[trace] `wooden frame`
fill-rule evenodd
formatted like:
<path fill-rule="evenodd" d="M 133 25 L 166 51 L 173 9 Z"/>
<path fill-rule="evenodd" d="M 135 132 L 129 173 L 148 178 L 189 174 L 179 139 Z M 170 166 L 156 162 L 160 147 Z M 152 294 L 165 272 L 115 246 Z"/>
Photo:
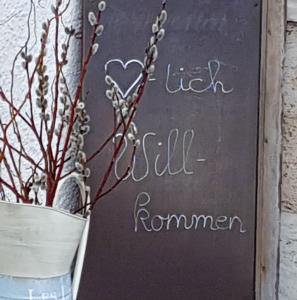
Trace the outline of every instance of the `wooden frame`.
<path fill-rule="evenodd" d="M 279 268 L 279 249 L 280 227 L 280 209 L 281 159 L 281 132 L 282 98 L 281 90 L 282 82 L 282 71 L 284 55 L 285 31 L 285 0 L 263 0 L 262 15 L 261 89 L 260 100 L 259 131 L 258 195 L 257 230 L 256 281 L 256 300 L 278 300 Z"/>

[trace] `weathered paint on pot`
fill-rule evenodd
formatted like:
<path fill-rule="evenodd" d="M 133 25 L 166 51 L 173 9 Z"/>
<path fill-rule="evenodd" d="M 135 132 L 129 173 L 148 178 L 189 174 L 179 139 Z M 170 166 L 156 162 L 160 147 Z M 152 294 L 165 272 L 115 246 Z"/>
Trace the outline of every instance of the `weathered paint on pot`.
<path fill-rule="evenodd" d="M 46 279 L 40 279 L 24 278 L 0 275 L 0 300 L 66 300 L 73 300 L 72 291 L 72 284 L 71 277 L 70 273 L 65 275 Z"/>

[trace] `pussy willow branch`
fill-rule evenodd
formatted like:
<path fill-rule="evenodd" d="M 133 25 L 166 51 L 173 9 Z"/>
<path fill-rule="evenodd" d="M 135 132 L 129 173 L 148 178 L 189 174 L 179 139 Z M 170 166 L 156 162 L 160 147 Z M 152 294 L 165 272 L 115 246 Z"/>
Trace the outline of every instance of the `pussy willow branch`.
<path fill-rule="evenodd" d="M 8 140 L 0 137 L 0 141 L 5 145 L 9 147 L 16 153 L 32 165 L 36 167 L 39 171 L 44 172 L 44 170 L 41 166 L 40 168 L 40 161 L 39 163 L 35 162 L 31 156 L 26 153 L 22 152 L 9 143 Z"/>
<path fill-rule="evenodd" d="M 25 104 L 25 101 L 23 101 L 23 102 L 20 106 L 16 111 L 12 109 L 11 116 L 10 120 L 9 120 L 8 124 L 5 125 L 6 129 L 7 130 L 10 126 L 10 125 L 14 123 L 17 116 L 18 115 L 19 115 L 21 110 Z M 4 101 L 4 102 L 8 103 L 10 102 L 4 92 L 0 86 L 0 100 Z M 4 144 L 4 149 L 3 147 L 2 151 L 5 152 L 6 146 L 6 144 Z M 0 161 L 1 163 L 1 158 Z"/>
<path fill-rule="evenodd" d="M 99 148 L 88 158 L 87 157 L 87 162 L 89 162 L 99 155 L 103 150 L 109 143 L 113 138 L 118 131 L 122 124 L 121 121 L 114 129 L 112 132 Z"/>
<path fill-rule="evenodd" d="M 0 177 L 0 183 L 7 188 L 16 195 L 17 199 L 19 199 L 23 201 L 25 203 L 32 203 L 30 202 L 29 202 L 27 198 L 26 198 L 22 195 L 18 193 L 17 189 L 12 186 L 8 183 L 1 178 L 3 177 Z"/>
<path fill-rule="evenodd" d="M 8 174 L 10 181 L 11 188 L 9 188 L 13 191 L 17 191 L 17 187 L 14 180 L 12 171 L 9 164 L 8 163 L 6 157 L 4 156 L 2 160 L 2 161 L 4 164 L 6 170 Z M 6 185 L 7 186 L 10 184 L 5 181 L 1 182 L 1 183 Z M 17 202 L 19 202 L 19 200 L 17 197 Z"/>
<path fill-rule="evenodd" d="M 28 178 L 26 182 L 26 186 L 28 186 L 33 178 L 36 174 L 37 170 L 42 171 L 40 172 L 45 173 L 44 170 L 45 169 L 43 169 L 39 166 L 43 163 L 43 159 L 41 158 L 38 163 L 32 164 L 33 166 L 31 174 Z"/>
<path fill-rule="evenodd" d="M 90 210 L 92 210 L 97 203 L 102 197 L 103 190 L 112 172 L 114 164 L 124 143 L 124 139 L 136 112 L 137 108 L 138 105 L 143 95 L 144 91 L 147 81 L 148 77 L 148 73 L 146 71 L 144 74 L 138 90 L 137 93 L 137 97 L 133 103 L 132 103 L 129 111 L 131 110 L 128 120 L 124 129 L 118 145 L 115 147 L 113 153 L 112 158 L 106 171 L 103 177 L 103 178 L 99 184 L 99 186 L 95 196 L 93 200 L 85 205 L 85 206 L 81 208 L 83 209 L 87 206 L 90 206 Z M 121 177 L 111 190 L 110 192 L 117 186 L 118 186 L 122 180 Z M 149 65 L 151 65 L 152 61 L 152 57 L 149 57 L 150 61 Z M 135 152 L 134 150 L 133 156 L 131 160 L 133 163 Z M 126 122 L 125 120 L 121 120 L 120 124 L 117 126 L 121 126 L 121 122 Z M 125 178 L 126 176 L 122 177 Z"/>
<path fill-rule="evenodd" d="M 31 112 L 31 118 L 27 119 L 21 112 L 24 106 L 27 102 L 32 100 L 31 90 L 38 66 L 43 57 L 48 36 L 48 31 L 41 45 L 41 50 L 31 76 L 29 76 L 29 72 L 27 68 L 28 92 L 18 109 L 14 104 L 13 97 L 14 71 L 15 63 L 19 55 L 24 48 L 26 52 L 28 41 L 29 43 L 30 32 L 25 44 L 17 54 L 14 60 L 12 70 L 12 75 L 11 92 L 12 98 L 10 99 L 5 95 L 4 91 L 0 87 L 0 100 L 1 100 L 8 105 L 11 117 L 8 124 L 6 125 L 5 132 L 11 124 L 13 126 L 14 133 L 17 138 L 20 149 L 19 152 L 19 161 L 23 157 L 27 155 L 22 142 L 21 136 L 16 119 L 19 116 L 34 134 L 38 141 L 43 154 L 43 158 L 45 162 L 45 166 L 47 166 L 47 156 L 41 139 L 37 131 L 36 126 L 34 129 L 34 123 L 32 125 L 32 120 L 35 121 L 32 117 L 32 109 Z M 18 200 L 21 194 L 9 184 L 2 179 L 1 178 L 1 182 L 14 193 Z M 1 156 L 3 161 L 5 154 L 6 148 L 8 147 L 10 152 L 12 148 L 8 146 L 8 143 L 4 143 Z M 39 167 L 33 162 L 33 168 L 36 169 Z M 20 173 L 21 165 L 19 162 L 19 169 L 16 173 Z M 53 20 L 48 20 L 48 27 L 52 21 Z M 27 21 L 30 22 L 30 15 Z M 9 166 L 6 159 L 6 166 Z M 23 197 L 21 201 L 26 201 Z M 12 169 L 9 167 L 10 173 Z M 26 186 L 22 188 L 26 188 Z"/>
<path fill-rule="evenodd" d="M 60 22 L 59 11 L 60 5 L 57 5 L 55 12 L 55 43 L 54 48 L 55 64 L 56 68 L 55 73 L 56 71 L 55 78 L 55 87 L 53 105 L 52 121 L 48 139 L 48 144 L 47 149 L 49 157 L 50 162 L 51 160 L 50 166 L 50 170 L 51 178 L 54 179 L 55 174 L 54 159 L 54 155 L 52 149 L 52 144 L 54 133 L 56 126 L 58 107 L 59 88 L 60 72 L 61 64 L 59 60 L 59 28 Z M 48 189 L 50 192 L 51 188 L 51 180 L 49 180 L 48 183 Z"/>
<path fill-rule="evenodd" d="M 121 149 L 123 145 L 125 137 L 129 128 L 134 117 L 138 106 L 142 98 L 146 84 L 147 84 L 149 73 L 144 70 L 143 73 L 143 77 L 137 92 L 137 97 L 134 102 L 132 102 L 129 112 L 131 111 L 127 123 L 125 123 L 126 127 L 124 127 L 123 133 L 120 140 L 118 146 L 114 150 L 113 155 L 107 170 L 105 173 L 94 198 L 90 204 L 90 209 L 91 211 L 102 196 L 103 190 L 108 180 L 111 175 L 113 167 Z M 153 52 L 148 58 L 148 69 L 152 65 L 153 61 Z M 164 10 L 166 7 L 166 1 L 163 1 L 161 10 Z M 147 55 L 149 51 L 149 46 L 146 50 Z M 156 44 L 159 42 L 156 35 Z"/>
<path fill-rule="evenodd" d="M 8 124 L 5 127 L 2 123 L 1 126 L 2 132 L 4 140 L 1 158 L 0 162 L 4 159 L 5 166 L 9 174 L 12 172 L 10 167 L 5 157 L 5 152 L 7 147 L 12 159 L 12 161 L 15 171 L 18 175 L 20 182 L 21 190 L 25 188 L 22 184 L 22 180 L 20 176 L 20 170 L 18 170 L 14 160 L 14 157 L 12 153 L 12 149 L 9 143 L 8 142 L 7 135 L 7 131 L 12 123 L 13 125 L 15 121 L 16 123 L 16 117 L 19 116 L 28 122 L 25 118 L 20 112 L 20 111 L 23 106 L 25 102 L 22 103 L 19 109 L 16 108 L 7 98 L 3 91 L 3 90 L 0 89 L 0 99 L 1 99 L 6 103 L 10 105 L 8 108 L 12 110 L 11 116 L 12 116 Z M 12 177 L 10 176 L 11 181 L 16 191 L 16 187 L 13 183 Z M 19 193 L 15 193 L 16 197 Z"/>
<path fill-rule="evenodd" d="M 42 136 L 39 135 L 34 119 L 33 107 L 32 90 L 33 83 L 38 67 L 43 60 L 44 54 L 46 50 L 46 45 L 49 31 L 47 30 L 42 40 L 41 45 L 40 53 L 32 73 L 30 77 L 28 63 L 25 68 L 27 76 L 28 88 L 28 92 L 21 106 L 23 106 L 28 100 L 30 107 L 30 116 L 28 121 L 21 113 L 21 109 L 17 110 L 14 105 L 12 101 L 5 98 L 6 103 L 15 111 L 17 115 L 21 117 L 21 118 L 34 134 L 36 139 L 37 140 L 45 162 L 45 173 L 48 173 L 48 160 L 46 151 L 43 143 Z M 47 25 L 50 26 L 50 20 Z M 18 142 L 23 145 L 21 141 Z M 12 118 L 12 120 L 14 119 L 16 118 Z"/>
<path fill-rule="evenodd" d="M 87 159 L 87 163 L 91 161 L 97 157 L 104 149 L 109 143 L 117 133 L 121 126 L 123 121 L 121 121 L 116 127 L 115 124 L 113 130 L 111 133 L 106 139 Z M 162 1 L 162 6 L 161 10 L 165 10 L 167 5 L 167 1 L 165 0 Z"/>
<path fill-rule="evenodd" d="M 67 81 L 63 73 L 63 65 L 66 63 L 68 55 L 68 51 L 70 44 L 70 40 L 71 42 L 72 35 L 69 35 L 66 42 L 66 48 L 64 61 L 63 61 L 60 69 L 60 73 L 64 81 L 65 86 L 67 91 L 67 96 L 70 100 L 71 104 L 73 105 L 71 98 L 71 96 L 67 82 Z M 62 122 L 59 130 L 56 144 L 56 148 L 54 162 L 54 168 L 55 166 L 54 172 L 56 172 L 56 170 L 58 162 L 60 147 L 60 145 L 62 141 L 62 135 L 65 128 L 64 126 L 64 122 Z"/>
<path fill-rule="evenodd" d="M 96 30 L 100 23 L 101 15 L 101 11 L 99 11 L 97 15 L 97 22 L 93 29 L 90 45 L 86 56 L 83 62 L 82 69 L 80 76 L 79 83 L 76 90 L 72 107 L 71 105 L 71 110 L 69 123 L 62 153 L 61 158 L 61 164 L 58 169 L 54 184 L 51 191 L 50 191 L 47 204 L 50 206 L 52 205 L 54 197 L 57 187 L 58 183 L 60 180 L 64 169 L 65 159 L 71 135 L 75 122 L 76 107 L 80 99 L 82 91 L 83 84 L 86 76 L 88 67 L 92 56 L 93 46 L 95 43 L 97 35 Z"/>
<path fill-rule="evenodd" d="M 111 160 L 106 172 L 105 173 L 97 191 L 94 200 L 91 201 L 90 207 L 91 211 L 93 209 L 95 205 L 101 197 L 102 192 L 112 172 L 114 164 L 119 154 L 124 142 L 124 139 L 126 135 L 130 125 L 134 117 L 137 107 L 137 106 L 141 99 L 143 95 L 145 86 L 147 82 L 148 74 L 146 73 L 143 78 L 142 82 L 139 89 L 138 96 L 133 105 L 131 108 L 132 110 L 131 114 L 124 129 L 118 145 L 115 149 Z"/>
<path fill-rule="evenodd" d="M 14 100 L 14 96 L 13 92 L 14 86 L 14 76 L 15 66 L 18 58 L 24 49 L 27 49 L 29 41 L 30 41 L 31 33 L 31 29 L 30 25 L 31 15 L 34 9 L 34 4 L 33 0 L 30 0 L 30 7 L 28 17 L 26 21 L 27 31 L 27 36 L 24 45 L 20 48 L 18 52 L 14 58 L 11 71 L 11 75 L 10 94 L 10 98 L 13 104 Z"/>
<path fill-rule="evenodd" d="M 8 144 L 7 135 L 7 128 L 5 128 L 0 118 L 0 126 L 3 134 L 4 142 L 5 140 L 4 144 L 6 144 L 8 149 L 9 157 L 12 163 L 13 169 L 13 173 L 14 171 L 18 179 L 20 188 L 22 193 L 24 190 L 24 184 L 20 170 L 19 170 L 15 159 L 14 154 L 11 148 Z M 4 157 L 5 159 L 6 164 L 7 162 L 6 157 Z M 10 174 L 11 174 L 11 170 L 8 170 Z"/>
<path fill-rule="evenodd" d="M 33 159 L 29 156 L 25 156 L 24 151 L 20 151 L 13 147 L 9 142 L 7 136 L 7 131 L 11 123 L 5 126 L 4 126 L 2 122 L 0 122 L 3 138 L 0 138 L 1 141 L 3 142 L 4 148 L 2 151 L 0 162 L 3 161 L 9 177 L 11 183 L 10 190 L 14 193 L 17 198 L 17 203 L 19 200 L 19 195 L 23 196 L 22 200 L 26 203 L 30 203 L 29 198 L 29 191 L 27 183 L 25 183 L 22 177 L 22 174 L 16 164 L 14 157 L 14 153 L 18 153 L 20 157 L 23 157 L 34 166 L 36 166 L 36 164 Z M 17 190 L 18 190 L 13 178 L 13 173 L 15 172 L 19 181 L 20 194 Z M 8 151 L 11 162 L 14 170 L 13 171 L 11 167 L 7 160 L 5 154 L 6 148 L 8 148 Z M 9 187 L 9 183 L 5 182 L 7 187 Z M 2 180 L 2 184 L 4 182 L 3 178 Z"/>
<path fill-rule="evenodd" d="M 137 95 L 136 99 L 132 103 L 129 109 L 129 114 L 128 121 L 124 120 L 123 116 L 121 114 L 121 121 L 119 125 L 120 127 L 123 122 L 124 126 L 123 132 L 118 145 L 115 145 L 112 157 L 108 167 L 104 174 L 103 178 L 99 184 L 99 186 L 94 198 L 91 202 L 86 204 L 84 208 L 87 206 L 90 206 L 90 210 L 92 210 L 99 200 L 103 197 L 102 194 L 106 194 L 103 191 L 106 184 L 112 173 L 113 167 L 117 159 L 124 142 L 125 137 L 128 131 L 132 121 L 133 120 L 138 106 L 142 98 L 148 79 L 149 74 L 147 70 L 143 69 L 143 75 L 142 80 L 137 91 Z M 101 147 L 91 157 L 91 159 L 98 155 L 101 151 L 107 144 L 106 140 Z M 148 69 L 152 65 L 153 61 L 153 54 L 152 52 L 148 59 Z M 110 192 L 126 177 L 125 175 L 124 177 L 119 179 L 116 183 L 111 189 Z M 167 2 L 163 1 L 161 10 L 165 10 Z M 155 44 L 159 43 L 158 42 L 157 35 L 155 34 L 156 41 Z M 146 51 L 147 55 L 149 51 L 149 45 Z M 133 155 L 132 160 L 133 163 L 134 157 Z M 116 128 L 117 133 L 118 128 Z M 131 167 L 129 165 L 128 169 Z M 111 138 L 109 137 L 107 140 Z"/>
<path fill-rule="evenodd" d="M 72 99 L 63 70 L 64 63 L 59 58 L 59 37 L 60 19 L 70 3 L 70 0 L 63 11 L 59 11 L 59 3 L 55 9 L 54 17 L 47 22 L 47 29 L 45 35 L 42 40 L 40 52 L 32 73 L 29 72 L 29 65 L 27 64 L 25 69 L 28 83 L 28 92 L 22 102 L 20 108 L 15 106 L 13 100 L 8 99 L 0 88 L 0 99 L 9 106 L 11 113 L 11 119 L 7 127 L 1 126 L 2 130 L 5 134 L 2 140 L 4 146 L 0 154 L 0 158 L 4 161 L 7 171 L 10 173 L 12 185 L 1 178 L 0 184 L 12 191 L 17 197 L 24 202 L 29 201 L 30 181 L 38 171 L 43 171 L 47 178 L 47 189 L 46 206 L 52 206 L 59 181 L 66 175 L 63 172 L 65 168 L 65 164 L 69 159 L 68 153 L 71 135 L 74 129 L 76 122 L 76 110 L 81 98 L 82 89 L 86 76 L 89 64 L 91 60 L 97 36 L 97 29 L 100 24 L 101 14 L 100 10 L 96 17 L 97 21 L 92 33 L 89 48 L 86 55 L 83 60 L 79 81 Z M 110 142 L 119 131 L 121 131 L 121 137 L 119 142 L 114 141 L 112 157 L 107 169 L 103 177 L 98 186 L 97 192 L 93 201 L 87 204 L 92 209 L 99 200 L 114 190 L 123 180 L 128 174 L 133 164 L 136 151 L 136 143 L 134 146 L 130 163 L 122 177 L 116 180 L 109 188 L 105 189 L 112 172 L 115 163 L 123 146 L 125 137 L 135 116 L 138 105 L 143 95 L 148 79 L 148 70 L 144 69 L 142 81 L 137 89 L 136 98 L 128 108 L 128 118 L 126 119 L 120 109 L 120 120 L 117 125 L 116 115 L 114 110 L 114 124 L 112 133 L 94 153 L 87 160 L 87 162 L 96 157 Z M 33 100 L 32 89 L 38 68 L 44 64 L 46 45 L 49 29 L 52 22 L 55 22 L 54 54 L 56 71 L 53 83 L 53 99 L 51 115 L 51 122 L 48 128 L 47 123 L 41 122 L 38 130 L 34 119 Z M 42 155 L 41 160 L 37 163 L 29 157 L 23 145 L 16 120 L 17 117 L 21 119 L 33 133 L 35 138 L 39 144 Z M 8 164 L 5 154 L 6 149 L 12 157 L 14 152 L 18 154 L 20 159 L 26 160 L 31 165 L 32 173 L 28 180 L 24 183 L 21 177 L 18 178 L 21 184 L 21 192 L 19 192 L 13 178 L 13 172 Z M 59 106 L 59 94 L 60 78 L 64 79 L 66 89 L 71 103 L 69 120 L 67 126 L 62 123 L 57 136 L 57 142 L 54 149 L 53 142 L 57 121 Z M 7 139 L 6 131 L 11 124 L 16 128 L 15 133 L 17 137 L 20 149 L 11 145 Z M 29 101 L 30 115 L 23 114 L 21 108 Z M 18 177 L 21 165 L 17 166 L 12 160 L 12 164 Z M 46 130 L 47 144 L 45 147 L 43 140 L 43 128 Z M 148 66 L 151 66 L 153 60 L 152 55 L 149 59 Z M 161 9 L 165 9 L 166 1 L 164 1 Z M 66 131 L 65 139 L 62 139 L 64 131 Z M 68 50 L 70 37 L 66 45 Z M 27 45 L 24 49 L 27 55 Z"/>
<path fill-rule="evenodd" d="M 21 113 L 21 112 L 23 108 L 26 103 L 28 98 L 26 97 L 25 99 L 18 108 L 14 106 L 12 102 L 8 99 L 3 90 L 0 87 L 0 101 L 1 99 L 4 103 L 8 104 L 9 108 L 12 111 L 10 120 L 9 121 L 5 126 L 5 131 L 7 131 L 10 126 L 15 123 L 17 123 L 16 118 L 19 116 L 25 123 L 30 129 L 31 127 L 30 121 Z M 4 144 L 4 149 L 2 150 L 5 150 L 6 146 L 8 145 Z"/>
<path fill-rule="evenodd" d="M 10 99 L 11 98 L 12 103 L 14 103 L 13 95 L 14 81 L 14 77 L 15 67 L 17 60 L 19 56 L 23 51 L 27 52 L 29 42 L 31 38 L 31 18 L 33 14 L 33 20 L 34 20 L 33 24 L 34 28 L 33 28 L 35 40 L 32 46 L 31 44 L 31 48 L 32 47 L 36 44 L 37 39 L 36 38 L 36 9 L 35 4 L 33 0 L 30 0 L 30 4 L 28 16 L 26 22 L 27 32 L 27 36 L 24 44 L 20 49 L 14 58 L 12 67 L 11 72 Z M 13 124 L 13 130 L 14 134 L 16 137 L 20 148 L 20 152 L 25 152 L 22 139 L 22 136 L 19 129 L 18 123 L 14 121 Z M 21 172 L 22 166 L 22 160 L 20 154 L 18 160 L 19 161 L 18 166 L 18 167 Z M 12 111 L 9 107 L 10 112 L 12 118 Z"/>
<path fill-rule="evenodd" d="M 131 156 L 130 162 L 128 165 L 128 166 L 122 176 L 116 180 L 114 184 L 109 188 L 105 191 L 104 190 L 98 198 L 99 201 L 99 199 L 104 197 L 113 191 L 124 179 L 129 173 L 133 165 L 133 163 L 135 156 L 137 148 L 136 144 L 135 146 L 134 144 L 133 149 Z M 88 202 L 74 212 L 75 213 L 81 212 L 82 211 L 86 211 L 86 210 L 90 205 L 90 209 L 92 209 L 95 204 L 96 203 Z"/>
<path fill-rule="evenodd" d="M 1 162 L 3 162 L 8 174 L 10 180 L 10 184 L 6 181 L 0 177 L 0 181 L 1 185 L 5 186 L 15 194 L 17 199 L 17 203 L 21 198 L 23 202 L 28 203 L 29 201 L 27 195 L 27 191 L 23 182 L 21 176 L 18 172 L 18 170 L 15 163 L 10 145 L 8 142 L 7 137 L 7 128 L 9 127 L 4 127 L 3 123 L 1 122 L 0 121 L 1 129 L 3 134 L 4 144 L 8 149 L 10 156 L 10 158 L 12 158 L 14 170 L 12 170 L 9 164 L 5 155 L 5 152 L 2 152 L 1 157 Z M 21 193 L 18 192 L 18 189 L 15 182 L 13 176 L 13 172 L 15 171 L 17 173 L 17 177 L 19 180 L 19 184 L 21 191 Z"/>
<path fill-rule="evenodd" d="M 30 3 L 29 13 L 26 22 L 28 29 L 27 37 L 24 45 L 19 51 L 15 57 L 13 61 L 13 63 L 11 73 L 11 79 L 10 92 L 12 104 L 14 103 L 13 94 L 14 78 L 14 74 L 15 66 L 17 59 L 20 54 L 27 46 L 29 42 L 31 34 L 30 27 L 30 23 L 31 15 L 35 8 L 33 0 L 31 0 Z M 20 151 L 24 151 L 23 150 L 22 142 L 20 143 L 22 140 L 18 125 L 13 116 L 13 112 L 11 108 L 9 106 L 9 110 L 12 122 L 14 135 L 15 135 L 19 143 L 20 149 Z M 18 167 L 15 162 L 14 158 L 12 158 L 12 162 L 15 170 L 17 174 L 21 174 L 21 159 L 19 155 L 18 163 Z M 11 151 L 9 148 L 9 152 L 11 156 Z M 18 175 L 19 179 L 20 181 L 20 175 Z M 8 164 L 7 160 L 5 164 Z M 5 150 L 3 153 L 4 153 L 5 156 Z"/>

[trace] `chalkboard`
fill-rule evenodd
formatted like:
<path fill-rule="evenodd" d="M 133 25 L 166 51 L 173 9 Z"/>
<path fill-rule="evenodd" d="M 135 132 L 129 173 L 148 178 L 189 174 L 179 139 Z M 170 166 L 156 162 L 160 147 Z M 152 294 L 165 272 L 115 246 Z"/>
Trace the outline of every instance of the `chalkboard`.
<path fill-rule="evenodd" d="M 93 212 L 88 248 L 79 297 L 80 300 L 139 300 L 163 299 L 178 300 L 254 300 L 255 276 L 255 248 L 257 165 L 261 16 L 261 0 L 170 0 L 168 4 L 168 21 L 166 25 L 166 36 L 159 46 L 159 58 L 154 75 L 150 80 L 136 118 L 141 145 L 137 153 L 134 167 L 129 177 L 114 193 L 101 201 Z M 105 67 L 119 85 L 124 95 L 138 81 L 145 48 L 151 33 L 151 25 L 160 8 L 160 0 L 110 0 L 103 18 L 106 30 L 100 41 L 100 50 L 93 60 L 85 86 L 85 95 L 92 122 L 92 128 L 86 143 L 89 154 L 111 131 L 113 119 L 111 105 L 105 97 L 104 71 Z M 100 179 L 111 150 L 111 144 L 97 162 L 92 163 L 91 185 L 93 189 Z M 114 179 L 122 174 L 129 157 L 124 150 L 114 170 Z M 97 1 L 85 1 L 84 15 L 86 20 L 88 12 L 96 9 Z M 85 36 L 89 35 L 90 29 L 86 21 L 84 28 Z"/>

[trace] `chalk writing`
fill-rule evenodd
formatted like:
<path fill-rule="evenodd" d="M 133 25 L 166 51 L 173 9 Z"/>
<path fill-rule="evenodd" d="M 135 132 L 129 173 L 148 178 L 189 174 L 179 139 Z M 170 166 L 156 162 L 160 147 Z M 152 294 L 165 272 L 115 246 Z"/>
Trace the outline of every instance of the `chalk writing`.
<path fill-rule="evenodd" d="M 183 67 L 179 69 L 179 74 L 180 76 L 177 81 L 176 88 L 172 87 L 173 86 L 172 81 L 173 76 L 171 64 L 168 64 L 167 68 L 166 81 L 166 91 L 171 94 L 175 94 L 181 92 L 191 92 L 197 94 L 201 94 L 207 92 L 211 92 L 215 94 L 221 92 L 224 94 L 230 94 L 233 90 L 233 88 L 229 89 L 226 89 L 222 81 L 218 80 L 217 78 L 221 69 L 221 62 L 218 60 L 210 60 L 207 65 L 207 70 L 208 74 L 207 78 L 204 78 L 200 75 L 199 77 L 195 77 L 189 80 L 187 84 L 185 82 L 185 77 L 187 76 L 191 78 L 195 73 L 199 73 L 200 67 L 195 68 L 199 71 L 193 72 L 185 72 Z M 176 73 L 173 75 L 177 75 Z"/>
<path fill-rule="evenodd" d="M 233 92 L 233 88 L 226 88 L 224 83 L 220 80 L 218 78 L 222 68 L 222 62 L 217 59 L 207 61 L 207 67 L 203 68 L 198 66 L 193 67 L 193 71 L 186 71 L 184 67 L 179 68 L 179 72 L 173 72 L 171 63 L 167 65 L 166 76 L 166 82 L 165 86 L 166 90 L 169 94 L 174 94 L 182 92 L 185 93 L 190 92 L 196 94 L 201 94 L 209 92 L 216 94 L 220 92 L 224 94 L 229 94 Z M 118 58 L 108 60 L 105 64 L 105 73 L 109 74 L 109 68 L 111 64 L 119 64 L 125 72 L 129 66 L 136 65 L 140 69 L 139 73 L 132 83 L 125 90 L 117 84 L 119 88 L 119 92 L 124 99 L 136 88 L 142 77 L 143 62 L 136 59 L 132 59 L 125 62 Z M 149 81 L 154 81 L 157 79 L 151 76 L 150 75 Z"/>
<path fill-rule="evenodd" d="M 140 66 L 140 72 L 137 77 L 133 82 L 127 89 L 126 91 L 123 91 L 119 85 L 117 82 L 117 84 L 119 88 L 119 92 L 123 98 L 125 98 L 130 94 L 140 81 L 142 77 L 142 72 L 141 72 L 143 68 L 144 67 L 142 62 L 140 60 L 134 59 L 130 60 L 125 63 L 120 59 L 112 59 L 108 61 L 107 61 L 105 65 L 105 73 L 107 74 L 109 73 L 108 69 L 109 65 L 113 63 L 117 63 L 121 65 L 123 69 L 123 70 L 127 70 L 128 66 L 135 64 L 139 66 Z"/>
<path fill-rule="evenodd" d="M 154 232 L 178 230 L 198 230 L 200 229 L 214 231 L 230 231 L 236 228 L 241 234 L 246 232 L 243 222 L 239 216 L 225 216 L 227 215 L 216 216 L 201 214 L 192 214 L 190 217 L 183 214 L 176 214 L 152 215 L 147 208 L 151 201 L 150 195 L 146 192 L 140 192 L 137 196 L 134 207 L 134 231 L 138 232 L 140 228 L 148 232 Z"/>
<path fill-rule="evenodd" d="M 136 173 L 140 174 L 138 169 L 136 171 L 137 163 L 140 159 L 139 155 L 135 156 L 131 170 L 124 180 L 127 180 L 130 176 L 135 182 L 139 182 L 143 180 L 151 174 L 153 174 L 159 177 L 164 175 L 175 176 L 179 174 L 191 175 L 195 173 L 189 163 L 189 156 L 192 146 L 195 134 L 193 129 L 186 130 L 181 134 L 179 129 L 175 128 L 169 131 L 167 142 L 164 146 L 162 142 L 156 143 L 159 148 L 167 147 L 165 161 L 165 165 L 161 166 L 161 153 L 155 153 L 153 158 L 149 159 L 147 148 L 148 144 L 152 145 L 153 141 L 157 137 L 157 133 L 153 132 L 147 132 L 143 137 L 141 141 L 141 148 L 145 167 L 142 175 L 137 176 Z M 114 171 L 115 175 L 118 179 L 121 177 L 119 173 L 119 165 L 128 149 L 128 142 L 125 136 L 123 149 L 116 161 Z M 177 148 L 177 144 L 180 142 L 182 148 L 181 154 L 178 153 Z M 181 165 L 179 168 L 175 169 L 173 167 L 174 162 Z M 196 162 L 205 162 L 207 159 L 197 159 Z M 119 138 L 122 134 L 118 134 L 115 138 Z M 153 163 L 154 167 L 151 166 Z"/>
<path fill-rule="evenodd" d="M 30 289 L 28 290 L 29 300 L 70 300 L 70 295 L 66 296 L 65 291 L 63 284 L 61 287 L 61 292 L 57 293 L 58 292 L 50 292 L 34 293 L 34 289 Z"/>
<path fill-rule="evenodd" d="M 190 158 L 193 158 L 192 147 L 195 136 L 194 129 L 189 129 L 182 131 L 178 128 L 174 128 L 169 131 L 165 144 L 161 141 L 159 135 L 155 132 L 151 131 L 144 134 L 141 140 L 141 145 L 133 160 L 131 168 L 127 175 L 123 180 L 131 179 L 135 182 L 140 182 L 152 175 L 157 177 L 168 176 L 176 176 L 180 174 L 189 176 L 194 175 L 194 165 Z M 140 192 L 136 198 L 134 209 L 134 230 L 137 232 L 142 229 L 148 232 L 154 232 L 176 230 L 193 230 L 226 231 L 237 230 L 241 233 L 245 233 L 244 224 L 239 216 L 231 216 L 223 215 L 219 216 L 200 214 L 193 214 L 190 216 L 183 214 L 161 214 L 152 215 L 148 208 L 151 201 L 150 195 L 146 192 Z M 216 93 L 229 94 L 233 92 L 233 88 L 229 86 L 220 77 L 222 69 L 223 63 L 217 59 L 209 60 L 206 67 L 195 66 L 186 70 L 185 67 L 181 67 L 176 71 L 171 63 L 167 65 L 165 83 L 166 92 L 170 94 L 189 93 L 200 95 L 207 93 L 218 94 Z M 125 62 L 121 59 L 116 58 L 108 60 L 105 65 L 105 72 L 109 74 L 109 69 L 112 64 L 119 64 L 125 73 L 130 65 L 139 68 L 139 72 L 127 88 L 119 87 L 119 92 L 123 98 L 128 97 L 134 90 L 142 79 L 143 62 L 136 59 L 132 59 Z M 130 150 L 128 140 L 124 136 L 124 145 L 114 165 L 114 174 L 117 179 L 122 178 L 120 169 L 121 161 L 126 161 L 128 155 Z M 206 161 L 206 158 L 195 157 L 194 162 L 202 163 Z M 121 138 L 122 134 L 117 134 L 115 139 Z M 149 77 L 149 80 L 153 82 L 156 78 Z M 147 150 L 150 149 L 150 156 Z"/>

